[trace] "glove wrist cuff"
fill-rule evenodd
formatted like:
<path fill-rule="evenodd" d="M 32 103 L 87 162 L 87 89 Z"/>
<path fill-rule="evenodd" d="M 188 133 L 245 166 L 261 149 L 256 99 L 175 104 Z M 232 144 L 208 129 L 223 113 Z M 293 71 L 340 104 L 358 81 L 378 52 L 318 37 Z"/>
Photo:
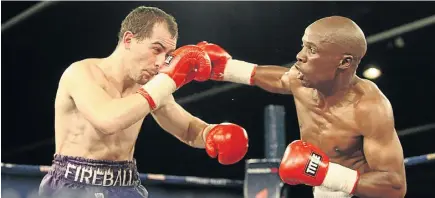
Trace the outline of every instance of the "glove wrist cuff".
<path fill-rule="evenodd" d="M 359 173 L 356 171 L 335 163 L 329 163 L 329 165 L 327 173 L 323 182 L 321 186 L 323 186 L 330 189 L 337 190 L 350 194 L 353 194 L 359 179 Z"/>
<path fill-rule="evenodd" d="M 249 85 L 253 85 L 252 77 L 254 76 L 256 67 L 258 65 L 251 63 L 250 63 L 243 61 L 231 59 L 227 62 L 223 76 L 223 80 L 226 81 L 243 84 Z"/>
<path fill-rule="evenodd" d="M 167 74 L 161 73 L 160 73 L 140 88 L 140 89 L 136 92 L 142 95 L 148 102 L 151 110 L 154 110 L 158 108 L 163 100 L 168 96 L 173 93 L 176 89 L 176 85 L 173 79 L 168 76 Z"/>

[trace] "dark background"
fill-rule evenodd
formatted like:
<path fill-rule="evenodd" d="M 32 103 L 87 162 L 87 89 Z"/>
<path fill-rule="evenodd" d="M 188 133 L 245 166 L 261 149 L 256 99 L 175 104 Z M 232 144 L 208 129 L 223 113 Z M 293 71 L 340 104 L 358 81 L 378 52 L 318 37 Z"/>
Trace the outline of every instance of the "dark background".
<path fill-rule="evenodd" d="M 284 64 L 294 61 L 296 54 L 300 49 L 301 40 L 305 27 L 319 18 L 332 15 L 340 15 L 349 17 L 359 24 L 367 36 L 435 14 L 434 2 L 208 2 L 58 2 L 26 20 L 2 32 L 1 39 L 2 43 L 2 162 L 25 164 L 50 164 L 54 150 L 54 118 L 53 111 L 57 83 L 64 69 L 74 61 L 90 57 L 104 57 L 109 55 L 115 47 L 120 23 L 129 11 L 140 5 L 156 6 L 173 15 L 178 20 L 180 36 L 178 46 L 195 43 L 204 40 L 222 45 L 234 58 L 261 64 Z M 400 35 L 405 44 L 401 49 L 395 43 L 396 37 L 370 45 L 358 71 L 359 76 L 367 64 L 377 64 L 382 70 L 383 76 L 375 81 L 393 105 L 397 130 L 434 122 L 435 98 L 433 80 L 435 76 L 434 46 L 435 25 Z M 232 122 L 245 126 L 250 136 L 250 148 L 246 158 L 264 158 L 264 107 L 269 104 L 285 105 L 286 111 L 286 128 L 287 142 L 299 138 L 296 114 L 292 97 L 267 93 L 255 87 L 243 86 L 226 92 L 183 105 L 188 111 L 210 123 Z M 148 117 L 145 121 L 137 143 L 135 155 L 140 172 L 243 179 L 244 175 L 244 162 L 225 167 L 207 156 L 204 150 L 190 148 L 160 129 L 152 118 Z M 407 168 L 409 198 L 428 188 L 435 176 L 433 163 Z M 401 137 L 405 156 L 411 156 L 434 152 L 433 131 Z M 37 2 L 2 2 L 2 25 L 8 20 Z M 198 83 L 194 82 L 176 92 L 177 99 L 228 83 L 219 82 Z M 296 187 L 297 191 L 309 194 L 311 189 L 307 187 Z"/>

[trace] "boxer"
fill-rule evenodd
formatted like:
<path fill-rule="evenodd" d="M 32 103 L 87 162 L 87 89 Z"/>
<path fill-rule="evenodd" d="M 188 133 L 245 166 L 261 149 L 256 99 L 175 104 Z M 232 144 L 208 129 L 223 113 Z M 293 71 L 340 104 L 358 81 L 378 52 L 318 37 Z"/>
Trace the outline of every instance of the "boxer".
<path fill-rule="evenodd" d="M 202 81 L 209 79 L 211 68 L 210 59 L 204 51 L 195 45 L 183 46 L 176 49 L 178 29 L 174 18 L 160 9 L 152 7 L 138 7 L 129 13 L 122 23 L 117 47 L 111 55 L 105 58 L 91 58 L 75 62 L 67 68 L 60 79 L 55 102 L 55 141 L 56 147 L 52 168 L 41 182 L 39 192 L 42 197 L 51 197 L 68 198 L 72 197 L 89 198 L 124 198 L 147 197 L 149 192 L 141 185 L 134 157 L 135 144 L 144 118 L 150 113 L 163 129 L 191 147 L 205 148 L 207 154 L 224 165 L 238 163 L 248 151 L 248 135 L 242 127 L 232 123 L 210 124 L 192 115 L 174 101 L 173 93 L 193 80 Z"/>
<path fill-rule="evenodd" d="M 290 185 L 305 184 L 313 187 L 314 197 L 324 198 L 333 197 L 404 197 L 406 193 L 406 181 L 403 152 L 401 144 L 395 130 L 392 107 L 389 101 L 376 85 L 370 81 L 359 78 L 356 74 L 356 70 L 367 49 L 367 43 L 363 32 L 358 25 L 348 18 L 337 16 L 333 16 L 320 19 L 308 26 L 302 38 L 302 50 L 296 55 L 297 61 L 290 69 L 284 67 L 269 65 L 262 66 L 235 59 L 218 45 L 200 41 L 198 45 L 208 53 L 212 62 L 212 72 L 211 79 L 257 86 L 269 92 L 281 94 L 292 94 L 294 97 L 300 130 L 301 139 L 291 143 L 286 150 L 279 169 L 279 175 L 284 182 Z"/>

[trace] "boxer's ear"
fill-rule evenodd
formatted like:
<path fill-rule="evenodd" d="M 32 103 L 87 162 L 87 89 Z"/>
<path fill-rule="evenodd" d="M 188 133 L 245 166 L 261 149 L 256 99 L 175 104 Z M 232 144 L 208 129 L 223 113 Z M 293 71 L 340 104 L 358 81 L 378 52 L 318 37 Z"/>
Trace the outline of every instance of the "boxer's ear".
<path fill-rule="evenodd" d="M 344 55 L 338 67 L 340 69 L 348 69 L 352 64 L 354 60 L 354 57 L 351 55 Z"/>
<path fill-rule="evenodd" d="M 126 31 L 123 36 L 123 41 L 122 41 L 125 47 L 125 49 L 128 49 L 126 50 L 130 49 L 132 41 L 134 37 L 134 34 L 130 31 Z"/>

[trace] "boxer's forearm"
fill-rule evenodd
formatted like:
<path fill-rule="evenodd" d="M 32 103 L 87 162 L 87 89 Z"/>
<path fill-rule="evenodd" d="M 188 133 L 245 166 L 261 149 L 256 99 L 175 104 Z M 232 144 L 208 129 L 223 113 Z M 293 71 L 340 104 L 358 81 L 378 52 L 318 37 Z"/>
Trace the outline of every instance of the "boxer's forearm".
<path fill-rule="evenodd" d="M 100 131 L 106 134 L 113 134 L 127 128 L 136 123 L 145 117 L 151 111 L 147 100 L 143 98 L 140 94 L 134 94 L 124 98 L 118 99 L 114 99 L 104 104 L 100 105 L 99 109 L 94 115 L 95 124 L 96 124 Z"/>
<path fill-rule="evenodd" d="M 160 108 L 153 112 L 152 115 L 158 124 L 167 132 L 171 134 L 184 143 L 190 146 L 198 148 L 204 148 L 204 142 L 202 139 L 202 130 L 208 126 L 207 123 L 196 117 L 187 112 L 187 111 L 174 101 L 167 103 Z"/>
<path fill-rule="evenodd" d="M 203 133 L 207 126 L 209 126 L 208 124 L 198 118 L 194 117 L 189 125 L 187 132 L 186 140 L 183 142 L 185 142 L 189 145 L 196 148 L 204 148 L 205 146 L 205 142 L 203 138 Z"/>
<path fill-rule="evenodd" d="M 390 172 L 369 172 L 361 175 L 358 183 L 356 187 L 354 195 L 363 198 L 385 197 L 388 198 L 401 198 L 405 196 L 406 190 L 406 185 L 405 183 L 398 174 Z"/>
<path fill-rule="evenodd" d="M 289 69 L 284 67 L 276 66 L 258 66 L 256 69 L 255 75 L 253 77 L 253 81 L 254 85 L 259 87 L 269 92 L 274 93 L 286 93 L 290 91 L 286 90 L 285 86 L 281 80 L 281 78 Z"/>
<path fill-rule="evenodd" d="M 188 145 L 195 148 L 205 148 L 205 142 L 203 138 L 203 133 L 205 128 L 206 129 L 209 125 L 200 119 L 196 117 L 192 117 L 192 118 L 188 125 L 187 130 L 185 128 L 183 131 L 175 132 L 175 130 L 169 133 L 171 133 L 176 136 L 179 140 Z"/>

